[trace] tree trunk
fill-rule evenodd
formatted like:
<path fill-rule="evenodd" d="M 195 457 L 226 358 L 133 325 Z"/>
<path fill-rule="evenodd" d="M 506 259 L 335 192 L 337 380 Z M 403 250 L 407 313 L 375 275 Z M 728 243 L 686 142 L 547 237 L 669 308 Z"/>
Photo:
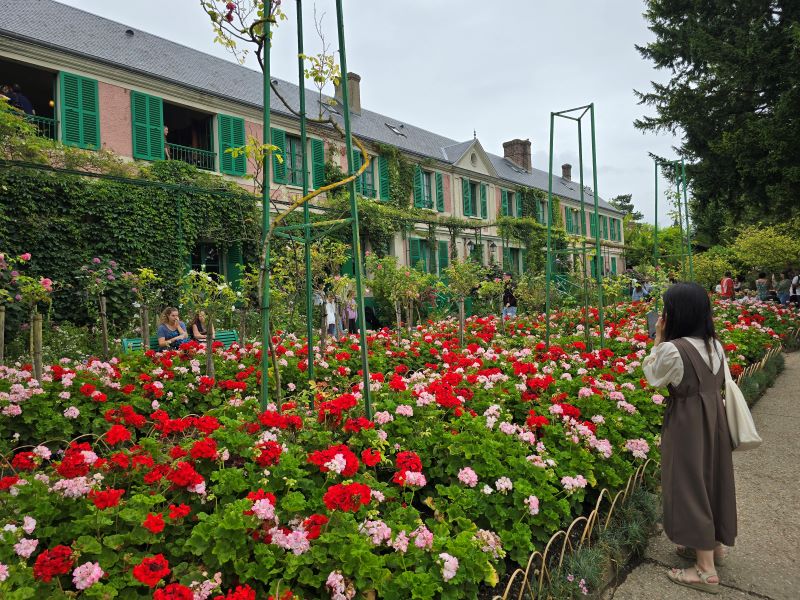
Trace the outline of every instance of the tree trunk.
<path fill-rule="evenodd" d="M 246 342 L 247 328 L 248 311 L 245 309 L 240 309 L 239 337 L 240 345 L 244 346 Z"/>
<path fill-rule="evenodd" d="M 209 312 L 206 318 L 206 376 L 213 379 L 215 377 L 214 358 L 213 346 L 214 332 L 213 314 Z"/>
<path fill-rule="evenodd" d="M 411 336 L 413 324 L 413 301 L 407 301 L 406 311 L 407 321 L 406 325 L 407 329 L 407 333 L 409 337 Z"/>
<path fill-rule="evenodd" d="M 395 302 L 396 323 L 397 331 L 397 340 L 398 346 L 401 342 L 402 338 L 402 326 L 401 311 L 401 307 L 399 302 Z"/>
<path fill-rule="evenodd" d="M 464 298 L 458 300 L 459 322 L 459 336 L 460 346 L 463 347 L 465 342 L 465 311 Z"/>
<path fill-rule="evenodd" d="M 140 329 L 141 327 L 142 346 L 143 352 L 147 352 L 149 348 L 149 318 L 148 309 L 146 305 L 142 305 L 140 309 L 140 318 L 141 322 Z"/>
<path fill-rule="evenodd" d="M 42 315 L 36 313 L 32 321 L 33 360 L 34 378 L 41 383 L 42 371 L 43 373 L 42 356 Z"/>
<path fill-rule="evenodd" d="M 109 347 L 107 313 L 107 301 L 106 297 L 101 295 L 99 298 L 99 303 L 101 326 L 101 331 L 103 350 L 103 355 L 105 359 L 108 359 L 110 354 Z"/>
<path fill-rule="evenodd" d="M 0 366 L 4 365 L 4 338 L 5 324 L 6 310 L 5 306 L 0 306 Z"/>

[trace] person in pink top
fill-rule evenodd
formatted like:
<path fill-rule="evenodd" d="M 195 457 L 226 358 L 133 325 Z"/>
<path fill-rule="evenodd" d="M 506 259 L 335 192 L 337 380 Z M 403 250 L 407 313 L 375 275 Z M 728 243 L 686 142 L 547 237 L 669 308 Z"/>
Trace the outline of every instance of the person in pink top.
<path fill-rule="evenodd" d="M 721 298 L 732 299 L 734 298 L 734 282 L 730 271 L 728 271 L 722 279 L 720 283 L 721 289 L 720 294 Z"/>

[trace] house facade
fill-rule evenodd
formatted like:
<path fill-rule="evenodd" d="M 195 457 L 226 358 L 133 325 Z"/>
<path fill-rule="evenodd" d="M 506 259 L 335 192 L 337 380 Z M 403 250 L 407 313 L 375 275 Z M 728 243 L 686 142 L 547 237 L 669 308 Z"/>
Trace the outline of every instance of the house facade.
<path fill-rule="evenodd" d="M 262 73 L 51 0 L 22 3 L 0 0 L 0 84 L 18 84 L 36 113 L 29 116 L 44 135 L 87 150 L 103 148 L 133 160 L 179 160 L 235 180 L 252 189 L 252 182 L 243 176 L 255 173 L 256 165 L 243 156 L 234 157 L 225 150 L 262 138 Z M 415 167 L 412 205 L 436 215 L 461 218 L 480 229 L 479 237 L 469 230 L 457 238 L 454 249 L 447 229 L 437 227 L 434 248 L 427 224 L 419 224 L 405 235 L 396 234 L 389 250 L 403 263 L 438 273 L 454 256 L 501 264 L 504 270 L 519 272 L 524 269 L 524 249 L 512 240 L 503 242 L 494 224 L 499 216 L 522 217 L 521 190 L 530 189 L 548 190 L 548 172 L 532 167 L 530 141 L 517 139 L 504 143 L 502 155 L 489 153 L 476 138 L 459 142 L 361 107 L 361 77 L 351 72 L 342 83 L 348 85 L 353 134 L 365 143 L 373 159 L 358 183 L 358 193 L 381 202 L 389 199 L 388 163 L 380 154 L 380 146 L 395 146 Z M 328 127 L 308 126 L 308 144 L 302 149 L 298 120 L 273 93 L 270 107 L 273 144 L 279 147 L 285 160 L 272 162 L 270 196 L 280 204 L 298 198 L 302 192 L 302 153 L 308 157 L 310 187 L 321 187 L 327 159 L 348 170 L 344 146 Z M 593 191 L 584 187 L 585 211 L 581 213 L 579 183 L 572 180 L 570 165 L 563 165 L 561 176 L 553 176 L 553 192 L 559 199 L 559 226 L 564 228 L 575 246 L 600 235 L 603 252 L 599 261 L 587 261 L 587 272 L 610 274 L 624 271 L 622 214 L 598 197 L 600 220 L 595 223 Z M 308 114 L 341 118 L 341 98 L 329 99 L 307 89 Z M 227 262 L 224 251 L 198 244 L 191 261 L 223 272 Z M 299 88 L 286 81 L 272 80 L 281 95 L 296 111 L 299 107 Z M 545 202 L 534 215 L 544 224 L 547 214 Z"/>

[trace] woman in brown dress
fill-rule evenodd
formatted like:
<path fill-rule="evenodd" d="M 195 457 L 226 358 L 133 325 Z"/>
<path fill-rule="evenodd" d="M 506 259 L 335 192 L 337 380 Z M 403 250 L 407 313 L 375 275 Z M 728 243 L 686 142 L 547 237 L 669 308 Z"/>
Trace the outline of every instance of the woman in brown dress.
<path fill-rule="evenodd" d="M 655 343 L 651 353 L 643 362 L 643 369 L 650 384 L 658 387 L 667 386 L 669 393 L 662 429 L 662 483 L 664 531 L 669 539 L 678 545 L 677 554 L 697 560 L 693 569 L 673 569 L 667 575 L 675 583 L 712 593 L 721 591 L 715 566 L 725 558 L 725 546 L 733 546 L 737 532 L 736 507 L 731 442 L 721 390 L 729 373 L 722 346 L 715 335 L 710 300 L 701 286 L 691 283 L 679 283 L 669 287 L 664 296 L 664 310 L 657 324 Z"/>

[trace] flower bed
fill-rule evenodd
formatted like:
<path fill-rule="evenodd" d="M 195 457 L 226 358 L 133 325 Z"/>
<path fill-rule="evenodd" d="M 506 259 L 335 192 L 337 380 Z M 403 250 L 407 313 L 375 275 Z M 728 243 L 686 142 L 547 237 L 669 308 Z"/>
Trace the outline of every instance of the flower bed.
<path fill-rule="evenodd" d="M 544 319 L 518 320 L 510 333 L 498 332 L 495 319 L 472 319 L 468 326 L 468 346 L 461 352 L 453 322 L 429 323 L 398 344 L 392 331 L 369 336 L 375 416 L 367 421 L 358 398 L 359 347 L 350 338 L 322 349 L 316 360 L 319 381 L 314 391 L 306 388 L 307 355 L 301 342 L 287 334 L 273 340 L 292 395 L 279 407 L 257 408 L 260 347 L 216 348 L 216 380 L 202 376 L 203 348 L 187 343 L 179 351 L 76 364 L 66 359 L 45 369 L 41 382 L 32 381 L 28 367 L 0 368 L 0 451 L 4 455 L 0 480 L 0 592 L 7 598 L 49 597 L 67 589 L 88 598 L 260 598 L 317 597 L 350 598 L 372 589 L 382 598 L 471 598 L 481 584 L 493 585 L 508 567 L 526 560 L 533 549 L 595 501 L 597 489 L 620 486 L 643 460 L 656 456 L 664 395 L 646 385 L 639 366 L 649 343 L 644 329 L 646 305 L 618 306 L 615 319 L 607 322 L 608 348 L 588 353 L 584 344 L 580 313 L 558 314 L 554 342 L 548 350 L 541 341 Z M 796 314 L 766 305 L 742 306 L 726 303 L 717 307 L 720 332 L 733 364 L 742 365 L 758 357 L 798 322 Z"/>

